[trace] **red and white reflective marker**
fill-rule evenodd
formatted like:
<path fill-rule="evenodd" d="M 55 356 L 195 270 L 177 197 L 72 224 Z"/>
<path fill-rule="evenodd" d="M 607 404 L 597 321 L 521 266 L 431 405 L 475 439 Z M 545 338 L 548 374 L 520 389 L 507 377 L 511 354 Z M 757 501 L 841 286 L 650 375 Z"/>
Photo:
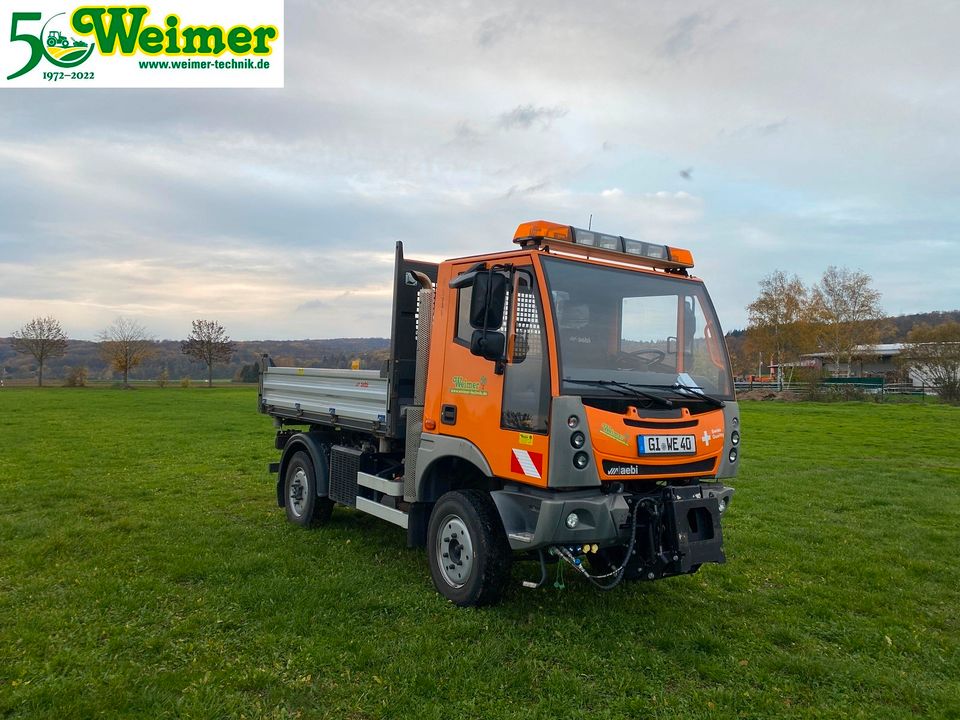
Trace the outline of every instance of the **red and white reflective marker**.
<path fill-rule="evenodd" d="M 540 479 L 543 467 L 543 455 L 540 453 L 517 449 L 513 449 L 511 460 L 511 471 L 515 473 L 521 473 L 525 476 Z"/>

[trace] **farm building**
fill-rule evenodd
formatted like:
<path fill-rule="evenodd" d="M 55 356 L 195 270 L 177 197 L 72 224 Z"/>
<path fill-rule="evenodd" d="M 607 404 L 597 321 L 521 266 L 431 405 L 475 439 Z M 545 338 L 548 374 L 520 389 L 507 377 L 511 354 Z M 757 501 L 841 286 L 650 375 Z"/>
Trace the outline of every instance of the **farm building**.
<path fill-rule="evenodd" d="M 837 376 L 856 376 L 860 377 L 875 376 L 893 377 L 902 374 L 899 357 L 906 346 L 902 342 L 859 346 L 854 352 L 850 362 L 836 363 L 832 354 L 823 352 L 803 354 L 802 366 L 818 368 L 824 375 Z"/>

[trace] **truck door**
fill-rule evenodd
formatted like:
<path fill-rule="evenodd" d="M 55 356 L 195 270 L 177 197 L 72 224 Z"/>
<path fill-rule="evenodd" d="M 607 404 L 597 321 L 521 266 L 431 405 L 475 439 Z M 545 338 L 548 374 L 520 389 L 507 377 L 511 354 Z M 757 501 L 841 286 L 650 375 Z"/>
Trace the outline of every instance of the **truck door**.
<path fill-rule="evenodd" d="M 539 486 L 547 485 L 548 427 L 550 394 L 549 367 L 543 321 L 542 301 L 532 266 L 526 264 L 506 273 L 510 283 L 501 331 L 506 335 L 506 362 L 502 364 L 502 374 L 496 373 L 497 363 L 471 353 L 470 343 L 474 330 L 469 321 L 472 287 L 449 291 L 453 319 L 448 328 L 450 339 L 446 347 L 442 379 L 440 420 L 436 432 L 467 439 L 478 447 L 497 476 Z M 469 268 L 454 268 L 454 275 Z"/>

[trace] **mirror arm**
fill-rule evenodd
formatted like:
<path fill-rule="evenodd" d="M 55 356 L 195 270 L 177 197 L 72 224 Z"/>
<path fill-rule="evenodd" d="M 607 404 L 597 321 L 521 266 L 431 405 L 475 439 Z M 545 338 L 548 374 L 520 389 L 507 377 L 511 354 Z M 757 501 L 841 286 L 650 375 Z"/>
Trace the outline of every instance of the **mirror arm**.
<path fill-rule="evenodd" d="M 478 273 L 486 269 L 486 264 L 483 262 L 479 262 L 466 271 L 450 281 L 449 286 L 452 289 L 458 289 L 472 286 Z"/>

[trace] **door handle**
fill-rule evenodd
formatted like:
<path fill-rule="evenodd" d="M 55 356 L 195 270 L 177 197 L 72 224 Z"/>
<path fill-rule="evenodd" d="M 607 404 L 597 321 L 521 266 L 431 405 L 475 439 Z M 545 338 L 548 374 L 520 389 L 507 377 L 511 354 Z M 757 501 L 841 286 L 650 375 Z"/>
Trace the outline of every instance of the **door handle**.
<path fill-rule="evenodd" d="M 457 408 L 455 405 L 449 404 L 444 404 L 441 409 L 441 423 L 448 425 L 456 425 Z"/>

